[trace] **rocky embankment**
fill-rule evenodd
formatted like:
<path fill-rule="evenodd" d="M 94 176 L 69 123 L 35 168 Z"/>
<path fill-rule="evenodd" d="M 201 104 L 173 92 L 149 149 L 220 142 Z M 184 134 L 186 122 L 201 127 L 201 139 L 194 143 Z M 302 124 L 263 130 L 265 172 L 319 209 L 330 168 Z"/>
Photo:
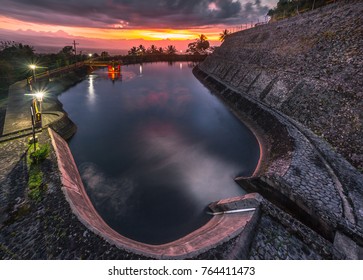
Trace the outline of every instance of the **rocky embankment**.
<path fill-rule="evenodd" d="M 288 19 L 232 34 L 225 41 L 220 48 L 194 69 L 194 73 L 199 80 L 223 100 L 239 118 L 251 124 L 263 148 L 262 168 L 251 178 L 235 178 L 240 185 L 252 192 L 257 192 L 273 204 L 292 216 L 317 233 L 340 253 L 351 259 L 363 258 L 363 178 L 362 174 L 363 160 L 363 126 L 363 95 L 362 91 L 363 79 L 363 20 L 361 16 L 363 9 L 362 1 L 338 1 L 337 3 Z M 259 241 L 255 239 L 251 251 L 251 258 L 270 258 L 260 251 Z M 264 222 L 271 218 L 271 214 L 263 213 L 258 233 L 264 232 Z M 293 226 L 294 222 L 288 223 L 289 231 Z"/>
<path fill-rule="evenodd" d="M 363 24 L 363 1 L 337 1 L 337 3 L 288 19 L 239 32 L 230 35 L 218 50 L 200 65 L 200 70 L 212 75 L 230 87 L 243 94 L 256 99 L 296 120 L 312 131 L 326 140 L 353 165 L 361 172 L 363 171 Z"/>

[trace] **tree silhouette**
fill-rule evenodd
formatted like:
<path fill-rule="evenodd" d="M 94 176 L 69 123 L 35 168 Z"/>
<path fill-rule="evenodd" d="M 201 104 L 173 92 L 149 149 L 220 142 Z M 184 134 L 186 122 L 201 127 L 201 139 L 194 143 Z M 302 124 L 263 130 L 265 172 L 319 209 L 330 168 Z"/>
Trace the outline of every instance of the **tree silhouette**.
<path fill-rule="evenodd" d="M 159 52 L 158 48 L 154 45 L 151 45 L 149 49 L 148 47 L 147 53 L 150 54 L 158 54 Z"/>
<path fill-rule="evenodd" d="M 70 56 L 74 54 L 74 50 L 72 46 L 65 46 L 65 48 L 64 46 L 60 52 L 64 54 L 65 55 Z"/>
<path fill-rule="evenodd" d="M 201 43 L 205 42 L 206 40 L 207 42 L 207 37 L 203 34 L 199 35 L 199 36 L 197 40 Z"/>
<path fill-rule="evenodd" d="M 140 55 L 144 55 L 146 53 L 146 49 L 141 43 L 138 48 L 138 54 Z"/>
<path fill-rule="evenodd" d="M 128 55 L 137 55 L 138 53 L 138 49 L 134 46 L 128 51 Z"/>
<path fill-rule="evenodd" d="M 102 51 L 101 54 L 102 59 L 106 59 L 105 58 L 110 56 L 108 52 L 104 51 Z"/>
<path fill-rule="evenodd" d="M 220 33 L 220 38 L 218 39 L 222 42 L 224 42 L 224 41 L 230 34 L 230 32 L 226 29 L 221 32 L 223 33 Z"/>
<path fill-rule="evenodd" d="M 171 54 L 175 54 L 177 51 L 175 47 L 176 46 L 170 45 L 168 46 L 167 47 L 165 51 L 167 55 L 168 54 L 171 55 Z"/>
<path fill-rule="evenodd" d="M 202 34 L 195 40 L 197 41 L 188 44 L 188 48 L 187 51 L 188 53 L 197 54 L 206 54 L 208 49 L 210 45 L 209 42 L 204 34 Z"/>

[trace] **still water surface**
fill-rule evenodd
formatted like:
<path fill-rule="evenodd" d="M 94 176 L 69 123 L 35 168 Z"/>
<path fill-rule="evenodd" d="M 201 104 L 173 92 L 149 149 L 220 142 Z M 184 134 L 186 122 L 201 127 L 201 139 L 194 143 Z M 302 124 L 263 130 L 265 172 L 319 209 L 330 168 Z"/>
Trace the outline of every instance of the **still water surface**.
<path fill-rule="evenodd" d="M 212 201 L 244 194 L 243 190 L 232 180 L 237 176 L 247 176 L 253 173 L 259 158 L 259 145 L 253 134 L 214 96 L 194 77 L 187 62 L 171 64 L 163 63 L 123 66 L 121 78 L 112 82 L 109 78 L 106 70 L 96 70 L 82 82 L 62 94 L 59 98 L 70 117 L 78 125 L 78 131 L 69 143 L 90 199 L 104 220 L 115 230 L 132 239 L 151 244 L 161 244 L 175 240 L 205 224 L 211 218 L 206 213 L 206 207 Z"/>

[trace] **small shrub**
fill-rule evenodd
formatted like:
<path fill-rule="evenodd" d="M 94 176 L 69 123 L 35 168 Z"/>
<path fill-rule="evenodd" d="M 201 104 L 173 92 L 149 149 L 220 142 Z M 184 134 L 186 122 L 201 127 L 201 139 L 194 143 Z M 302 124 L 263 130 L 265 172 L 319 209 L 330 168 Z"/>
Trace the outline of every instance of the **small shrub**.
<path fill-rule="evenodd" d="M 48 157 L 50 148 L 48 144 L 41 146 L 36 151 L 31 153 L 30 158 L 31 158 L 33 163 L 37 164 L 43 161 Z"/>

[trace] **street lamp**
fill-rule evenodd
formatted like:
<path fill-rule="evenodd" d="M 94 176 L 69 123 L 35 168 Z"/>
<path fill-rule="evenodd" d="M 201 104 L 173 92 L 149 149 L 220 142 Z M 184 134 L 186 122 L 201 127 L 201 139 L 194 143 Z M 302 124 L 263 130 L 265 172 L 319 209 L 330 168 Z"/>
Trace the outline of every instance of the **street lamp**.
<path fill-rule="evenodd" d="M 36 81 L 35 72 L 35 70 L 37 66 L 33 64 L 29 65 L 29 66 L 32 70 L 34 83 Z"/>
<path fill-rule="evenodd" d="M 35 98 L 36 96 L 37 100 L 40 104 L 40 113 L 41 111 L 41 103 L 43 99 L 44 95 L 44 92 L 43 91 L 39 91 L 35 93 Z"/>

